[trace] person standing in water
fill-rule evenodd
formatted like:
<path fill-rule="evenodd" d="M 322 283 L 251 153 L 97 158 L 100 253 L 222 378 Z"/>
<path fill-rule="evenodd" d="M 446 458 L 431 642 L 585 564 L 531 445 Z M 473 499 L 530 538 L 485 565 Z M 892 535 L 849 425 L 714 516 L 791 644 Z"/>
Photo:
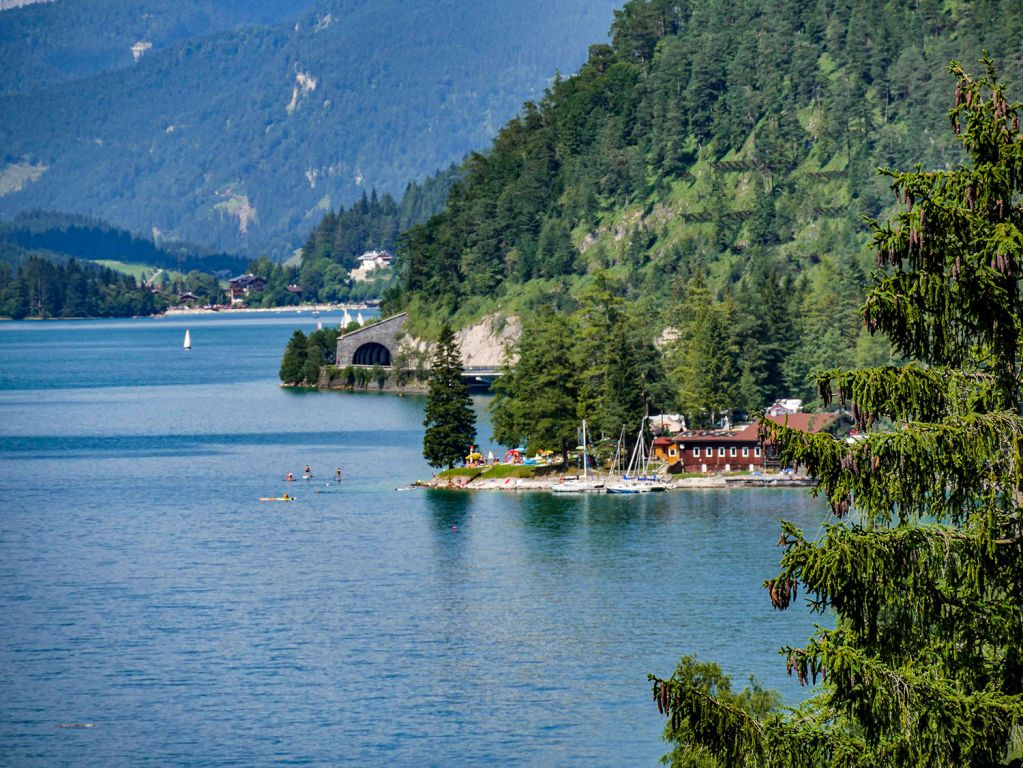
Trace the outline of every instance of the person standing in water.
<path fill-rule="evenodd" d="M 342 471 L 340 466 L 338 466 L 336 472 L 336 482 L 340 483 L 342 478 Z"/>
<path fill-rule="evenodd" d="M 304 475 L 306 479 L 308 479 L 312 478 L 312 474 L 311 472 L 310 465 L 306 464 L 308 465 L 305 465 Z"/>

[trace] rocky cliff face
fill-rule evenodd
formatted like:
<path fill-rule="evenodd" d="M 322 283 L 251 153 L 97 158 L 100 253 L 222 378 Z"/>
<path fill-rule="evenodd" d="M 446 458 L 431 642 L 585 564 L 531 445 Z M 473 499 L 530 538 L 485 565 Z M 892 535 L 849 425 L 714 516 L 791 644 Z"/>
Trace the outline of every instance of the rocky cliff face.
<path fill-rule="evenodd" d="M 486 317 L 482 322 L 462 329 L 455 334 L 460 347 L 464 367 L 499 367 L 505 360 L 507 350 L 516 344 L 521 334 L 521 323 L 518 317 L 512 316 L 506 318 L 495 314 Z"/>
<path fill-rule="evenodd" d="M 515 316 L 505 317 L 498 314 L 487 315 L 481 322 L 466 327 L 456 332 L 456 339 L 461 350 L 463 364 L 466 368 L 499 367 L 505 360 L 506 351 L 516 344 L 521 334 L 521 320 Z M 420 339 L 408 337 L 402 341 L 403 348 L 411 359 L 422 360 L 427 367 L 433 348 L 433 344 Z"/>

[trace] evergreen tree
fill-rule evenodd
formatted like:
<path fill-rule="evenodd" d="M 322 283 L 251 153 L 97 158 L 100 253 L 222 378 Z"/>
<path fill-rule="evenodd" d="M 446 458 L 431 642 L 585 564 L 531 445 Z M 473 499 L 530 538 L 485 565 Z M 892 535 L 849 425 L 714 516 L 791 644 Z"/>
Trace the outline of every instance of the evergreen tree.
<path fill-rule="evenodd" d="M 695 422 L 705 421 L 717 414 L 727 413 L 736 407 L 738 399 L 737 388 L 740 375 L 736 366 L 731 334 L 728 325 L 731 313 L 727 306 L 715 302 L 702 272 L 698 271 L 687 285 L 685 298 L 680 311 L 682 331 L 674 353 L 675 364 L 673 374 L 679 386 L 679 398 L 682 409 Z"/>
<path fill-rule="evenodd" d="M 460 350 L 451 327 L 445 324 L 441 331 L 428 379 L 429 386 L 425 411 L 423 451 L 424 457 L 432 467 L 452 467 L 469 453 L 470 446 L 476 442 L 475 412 L 472 407 L 468 386 L 462 379 L 463 369 Z"/>
<path fill-rule="evenodd" d="M 306 358 L 307 344 L 307 338 L 301 330 L 295 330 L 287 345 L 279 371 L 280 380 L 286 384 L 298 384 L 303 380 L 304 366 Z"/>
<path fill-rule="evenodd" d="M 572 361 L 573 338 L 575 323 L 571 316 L 558 316 L 548 307 L 543 307 L 525 322 L 516 350 L 517 363 L 508 362 L 503 368 L 503 373 L 494 386 L 496 395 L 491 405 L 494 440 L 506 446 L 525 446 L 530 453 L 543 448 L 559 451 L 566 463 L 569 449 L 576 446 L 579 421 L 577 414 L 578 386 Z"/>
<path fill-rule="evenodd" d="M 751 675 L 750 686 L 737 693 L 733 691 L 731 677 L 723 672 L 717 663 L 697 661 L 693 656 L 684 656 L 679 662 L 671 679 L 675 683 L 697 687 L 704 695 L 711 696 L 755 717 L 767 716 L 779 710 L 781 697 L 778 691 L 763 689 Z M 675 725 L 670 722 L 665 729 L 664 739 L 675 743 L 675 748 L 660 761 L 674 768 L 720 768 L 720 764 L 706 748 L 692 742 L 692 734 L 685 723 Z"/>
<path fill-rule="evenodd" d="M 319 379 L 320 368 L 325 364 L 321 346 L 313 333 L 307 339 L 305 354 L 305 360 L 303 364 L 301 376 L 304 383 L 311 386 L 315 386 Z"/>
<path fill-rule="evenodd" d="M 819 692 L 796 712 L 758 718 L 690 681 L 652 679 L 655 700 L 672 724 L 725 765 L 790 766 L 976 766 L 1018 765 L 1023 712 L 1023 418 L 1020 414 L 1023 373 L 1023 297 L 1019 280 L 1023 251 L 1023 138 L 1019 130 L 1019 104 L 1008 103 L 989 60 L 983 60 L 987 73 L 975 80 L 954 62 L 950 68 L 957 80 L 955 106 L 948 115 L 970 162 L 951 171 L 886 172 L 904 209 L 893 222 L 871 224 L 880 268 L 862 309 L 869 329 L 886 333 L 899 355 L 921 362 L 855 371 L 832 370 L 817 375 L 821 396 L 849 402 L 865 439 L 850 445 L 825 434 L 808 435 L 765 423 L 788 465 L 805 464 L 838 517 L 817 541 L 784 522 L 782 572 L 764 584 L 776 609 L 789 606 L 800 582 L 813 610 L 834 612 L 834 629 L 818 629 L 803 648 L 783 648 L 788 669 L 804 684 L 824 679 Z M 881 417 L 898 426 L 890 432 L 877 427 Z"/>

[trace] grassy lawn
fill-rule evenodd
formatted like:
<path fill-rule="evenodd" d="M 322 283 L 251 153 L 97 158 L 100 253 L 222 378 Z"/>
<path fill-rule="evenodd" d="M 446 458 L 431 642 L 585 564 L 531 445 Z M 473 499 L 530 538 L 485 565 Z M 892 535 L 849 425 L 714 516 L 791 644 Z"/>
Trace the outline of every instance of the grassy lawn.
<path fill-rule="evenodd" d="M 485 479 L 524 478 L 534 478 L 537 474 L 537 467 L 528 465 L 518 465 L 498 464 L 491 467 L 484 472 L 480 478 Z"/>
<path fill-rule="evenodd" d="M 458 467 L 450 469 L 444 470 L 437 474 L 436 478 L 448 478 L 463 477 L 474 478 L 481 474 L 483 470 L 478 467 Z"/>
<path fill-rule="evenodd" d="M 144 274 L 151 275 L 156 271 L 156 267 L 149 265 L 133 263 L 129 263 L 113 260 L 101 260 L 97 259 L 92 262 L 115 271 L 132 276 L 137 280 Z"/>

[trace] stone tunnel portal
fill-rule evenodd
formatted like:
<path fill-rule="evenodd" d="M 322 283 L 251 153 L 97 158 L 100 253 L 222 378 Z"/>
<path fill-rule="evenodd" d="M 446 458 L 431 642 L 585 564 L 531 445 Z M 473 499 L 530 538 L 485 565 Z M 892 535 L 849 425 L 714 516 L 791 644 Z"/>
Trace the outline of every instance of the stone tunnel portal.
<path fill-rule="evenodd" d="M 377 342 L 370 342 L 362 345 L 356 349 L 353 358 L 353 364 L 369 366 L 377 365 L 382 366 L 391 366 L 391 354 L 387 347 Z"/>

